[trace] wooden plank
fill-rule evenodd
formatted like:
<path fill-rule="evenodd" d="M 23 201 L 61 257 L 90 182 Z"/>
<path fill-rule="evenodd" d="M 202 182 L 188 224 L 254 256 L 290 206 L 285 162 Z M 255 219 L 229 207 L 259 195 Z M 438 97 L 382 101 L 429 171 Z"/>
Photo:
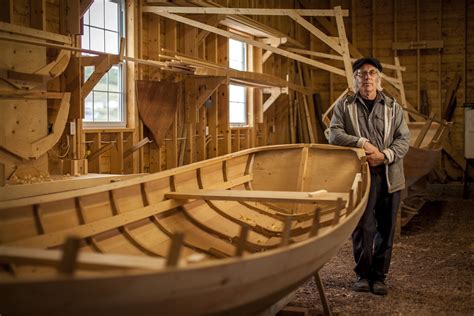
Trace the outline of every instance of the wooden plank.
<path fill-rule="evenodd" d="M 44 0 L 30 0 L 30 27 L 41 30 L 44 30 L 46 25 L 46 21 L 45 2 Z"/>
<path fill-rule="evenodd" d="M 306 29 L 312 34 L 318 38 L 335 51 L 342 55 L 342 48 L 339 43 L 338 43 L 332 38 L 328 36 L 313 25 L 303 18 L 298 14 L 294 12 L 289 12 L 288 16 L 291 18 L 300 25 Z"/>
<path fill-rule="evenodd" d="M 81 34 L 81 28 L 80 24 L 81 14 L 81 5 L 79 0 L 60 0 L 60 16 L 59 14 L 60 22 L 60 34 L 67 34 L 76 35 Z"/>
<path fill-rule="evenodd" d="M 348 41 L 346 35 L 343 18 L 342 15 L 342 11 L 340 6 L 336 6 L 334 9 L 336 16 L 336 22 L 338 31 L 339 39 L 339 44 L 341 49 L 340 52 L 343 57 L 344 64 L 345 74 L 349 89 L 355 92 L 354 82 L 352 77 L 353 75 L 349 49 L 348 46 Z"/>
<path fill-rule="evenodd" d="M 0 21 L 3 22 L 10 23 L 12 22 L 13 12 L 13 0 L 0 0 L 0 8 L 1 6 L 2 10 L 0 10 Z"/>
<path fill-rule="evenodd" d="M 115 145 L 116 147 L 116 141 L 113 141 L 99 148 L 91 153 L 87 158 L 89 162 L 93 162 L 95 159 L 99 158 L 100 155 L 108 151 L 114 147 Z"/>
<path fill-rule="evenodd" d="M 441 49 L 445 46 L 443 40 L 422 40 L 424 41 L 420 41 L 398 42 L 393 42 L 392 45 L 392 49 L 395 50 L 409 50 L 430 49 Z"/>
<path fill-rule="evenodd" d="M 94 1 L 95 0 L 81 0 L 80 3 L 80 8 L 79 13 L 80 11 L 80 17 L 82 18 L 86 12 L 90 7 Z"/>
<path fill-rule="evenodd" d="M 304 114 L 306 121 L 306 125 L 309 135 L 309 141 L 312 143 L 316 143 L 315 131 L 314 130 L 315 125 L 312 124 L 310 117 L 309 107 L 307 97 L 303 94 L 301 97 L 303 101 Z M 304 81 L 301 64 L 299 62 L 295 62 L 298 68 L 298 76 L 300 84 L 304 86 L 304 85 L 309 83 Z"/>
<path fill-rule="evenodd" d="M 426 134 L 430 128 L 436 113 L 432 112 L 429 118 L 427 119 L 413 145 L 413 147 L 417 148 L 421 148 L 420 147 L 423 142 L 424 137 L 425 139 Z"/>
<path fill-rule="evenodd" d="M 64 97 L 64 93 L 59 92 L 39 91 L 29 91 L 15 90 L 13 91 L 9 90 L 7 91 L 0 91 L 0 99 L 61 99 Z"/>
<path fill-rule="evenodd" d="M 152 142 L 148 137 L 146 137 L 144 138 L 136 144 L 131 147 L 125 151 L 124 151 L 123 155 L 124 159 L 131 155 L 132 154 L 137 150 L 143 147 L 143 146 Z"/>
<path fill-rule="evenodd" d="M 310 196 L 310 192 L 282 191 L 270 191 L 248 190 L 205 190 L 188 191 L 172 192 L 164 194 L 167 198 L 179 200 L 193 199 L 212 200 L 246 201 L 287 202 L 307 203 L 330 202 L 335 202 L 337 198 L 341 198 L 346 202 L 348 199 L 348 193 L 327 193 L 323 192 L 314 196 Z"/>
<path fill-rule="evenodd" d="M 189 25 L 214 33 L 225 37 L 234 39 L 254 46 L 259 47 L 277 54 L 290 58 L 294 59 L 313 66 L 319 68 L 335 73 L 342 76 L 346 76 L 345 75 L 344 71 L 335 67 L 319 62 L 313 60 L 285 50 L 267 45 L 255 40 L 230 32 L 214 27 L 206 25 L 206 24 L 173 14 L 161 12 L 155 12 L 156 7 L 144 7 L 144 12 L 151 12 L 170 19 Z"/>
<path fill-rule="evenodd" d="M 70 45 L 72 44 L 71 38 L 68 36 L 62 35 L 55 33 L 35 29 L 12 24 L 3 22 L 0 22 L 0 31 L 8 33 L 16 34 L 24 36 L 28 36 L 34 38 L 39 39 L 56 42 L 65 44 Z"/>
<path fill-rule="evenodd" d="M 324 58 L 342 61 L 345 59 L 342 56 L 338 55 L 319 52 L 309 50 L 290 47 L 286 50 L 293 52 L 301 54 L 307 55 Z M 406 71 L 406 67 L 401 66 L 396 64 L 394 65 L 386 63 L 381 63 L 384 69 L 398 70 L 402 71 Z M 350 61 L 353 62 L 357 60 L 357 58 L 350 58 Z"/>
<path fill-rule="evenodd" d="M 180 7 L 176 6 L 172 7 L 162 6 L 164 7 L 153 7 L 153 13 L 174 13 L 197 14 L 205 14 L 242 15 L 283 16 L 287 16 L 292 13 L 295 13 L 302 16 L 329 16 L 327 17 L 335 16 L 334 10 L 330 9 L 292 9 L 252 8 L 235 8 L 213 7 Z M 349 16 L 349 10 L 342 10 L 342 16 Z M 144 12 L 149 12 L 151 11 L 144 10 Z M 151 7 L 145 7 L 146 9 Z"/>
<path fill-rule="evenodd" d="M 442 119 L 445 119 L 446 121 L 450 121 L 452 120 L 456 104 L 455 100 L 456 98 L 456 94 L 461 80 L 461 76 L 458 72 L 450 83 L 449 87 L 446 93 L 445 103 L 444 103 Z"/>

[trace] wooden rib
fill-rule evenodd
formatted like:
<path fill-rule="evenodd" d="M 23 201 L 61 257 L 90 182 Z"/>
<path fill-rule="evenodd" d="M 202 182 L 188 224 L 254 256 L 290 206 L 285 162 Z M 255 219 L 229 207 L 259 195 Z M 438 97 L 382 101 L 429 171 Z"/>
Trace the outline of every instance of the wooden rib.
<path fill-rule="evenodd" d="M 84 207 L 82 202 L 81 197 L 77 197 L 76 196 L 75 201 L 76 208 L 78 212 L 78 216 L 80 224 L 82 225 L 87 223 L 86 219 L 84 215 Z M 100 246 L 98 241 L 92 236 L 85 238 L 86 243 L 90 245 L 92 249 L 99 253 L 105 253 L 104 249 Z"/>
<path fill-rule="evenodd" d="M 217 252 L 212 250 L 210 247 L 210 249 L 206 249 L 192 244 L 185 241 L 183 241 L 183 245 L 195 251 L 200 253 L 204 253 L 212 257 L 217 258 L 222 258 L 229 257 L 228 255 L 224 253 L 219 251 L 217 255 L 216 254 Z M 156 225 L 157 228 L 171 239 L 173 235 L 173 233 L 165 228 L 161 223 L 157 215 L 153 215 L 151 218 L 152 222 Z"/>
<path fill-rule="evenodd" d="M 220 215 L 240 225 L 248 225 L 250 224 L 246 221 L 236 217 L 223 210 L 219 207 L 210 201 L 207 201 L 207 204 Z M 260 223 L 255 223 L 255 225 L 250 225 L 253 231 L 257 233 L 265 236 L 269 238 L 274 237 L 281 237 L 281 231 L 273 230 L 259 224 Z M 277 217 L 271 217 L 282 222 L 288 217 L 288 213 L 286 215 L 279 218 Z M 297 231 L 301 228 L 299 227 L 292 231 L 292 234 L 297 235 L 301 233 Z M 264 213 L 263 213 L 263 215 L 269 215 Z"/>
<path fill-rule="evenodd" d="M 243 226 L 248 225 L 248 223 L 232 216 L 226 212 L 222 210 L 209 200 L 205 202 L 216 212 L 220 215 L 233 222 L 239 225 Z M 275 233 L 259 225 L 256 227 L 254 227 L 254 231 L 265 236 L 269 237 L 276 236 Z M 250 171 L 252 170 L 254 159 L 254 154 L 250 154 L 248 157 L 246 167 L 244 173 L 246 175 L 250 175 Z M 201 172 L 198 172 L 197 176 L 198 184 L 199 189 L 203 189 L 202 177 Z M 223 178 L 227 180 L 227 164 L 223 162 L 222 168 L 223 174 Z M 250 181 L 243 183 L 244 187 L 250 191 L 251 187 Z M 267 215 L 269 214 L 262 213 L 261 214 Z M 244 206 L 246 204 L 240 203 Z"/>
<path fill-rule="evenodd" d="M 156 270 L 164 267 L 165 260 L 161 258 L 156 258 L 135 256 L 123 255 L 87 253 L 79 252 L 76 263 L 78 268 L 85 269 L 95 269 L 99 268 L 106 269 L 151 269 Z M 12 264 L 33 264 L 56 265 L 60 262 L 62 255 L 62 251 L 58 250 L 49 250 L 14 247 L 0 246 L 0 262 L 4 262 Z"/>
<path fill-rule="evenodd" d="M 241 201 L 237 201 L 246 207 L 255 211 L 263 215 L 266 215 L 273 218 L 283 221 L 290 214 L 282 212 L 280 208 L 273 208 L 274 205 L 267 203 L 257 203 L 268 209 L 261 208 L 257 206 Z M 313 211 L 311 210 L 306 212 L 291 214 L 293 219 L 299 222 L 308 220 L 313 217 Z M 317 208 L 323 209 L 323 206 L 316 204 Z"/>
<path fill-rule="evenodd" d="M 38 204 L 34 204 L 33 207 L 33 212 L 35 225 L 39 235 L 41 235 L 45 233 L 44 226 L 42 222 L 41 215 L 41 206 Z"/>
<path fill-rule="evenodd" d="M 135 222 L 151 216 L 167 212 L 188 202 L 185 200 L 164 200 L 164 201 L 125 213 L 113 216 L 93 222 L 62 230 L 46 234 L 15 241 L 7 244 L 14 246 L 29 246 L 45 248 L 61 245 L 67 236 L 72 235 L 76 235 L 83 238 L 91 236 L 123 226 L 127 224 Z M 251 174 L 240 178 L 219 184 L 220 188 L 224 189 L 239 185 L 252 179 Z M 119 182 L 116 185 L 124 184 Z"/>
<path fill-rule="evenodd" d="M 150 249 L 137 239 L 131 231 L 125 225 L 118 228 L 121 234 L 133 245 L 146 255 L 158 257 L 162 257 L 162 255 Z M 117 202 L 117 198 L 115 190 L 111 190 L 109 193 L 112 209 L 112 213 L 115 215 L 123 214 L 118 203 Z"/>
<path fill-rule="evenodd" d="M 296 191 L 303 191 L 305 183 L 308 163 L 309 152 L 309 148 L 307 147 L 303 147 L 301 153 L 301 158 L 298 170 L 298 174 Z M 297 212 L 300 212 L 302 206 L 299 202 L 298 204 L 295 204 Z M 304 100 L 306 100 L 307 99 L 303 96 Z"/>
<path fill-rule="evenodd" d="M 205 253 L 213 257 L 219 258 L 228 257 L 229 255 L 217 249 L 205 249 L 195 245 L 183 241 L 183 245 L 184 245 L 196 251 Z M 160 230 L 171 238 L 173 234 L 166 229 L 159 221 L 158 216 L 154 215 L 152 218 L 153 223 L 157 226 Z M 170 186 L 173 190 L 175 187 L 174 177 L 170 177 Z M 202 179 L 199 178 L 201 174 L 199 169 L 197 169 L 198 182 L 202 187 Z M 235 185 L 241 184 L 239 179 L 236 179 Z M 252 178 L 250 177 L 246 177 L 244 181 Z M 184 214 L 186 217 L 187 215 L 185 212 Z"/>

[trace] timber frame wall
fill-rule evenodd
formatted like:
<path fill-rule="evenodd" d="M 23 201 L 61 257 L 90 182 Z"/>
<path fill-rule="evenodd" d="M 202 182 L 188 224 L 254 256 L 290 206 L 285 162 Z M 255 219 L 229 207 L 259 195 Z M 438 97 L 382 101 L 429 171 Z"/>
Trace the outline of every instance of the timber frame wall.
<path fill-rule="evenodd" d="M 147 144 L 125 157 L 124 153 L 152 135 L 140 120 L 136 104 L 135 80 L 183 80 L 187 75 L 160 70 L 159 68 L 127 61 L 127 129 L 85 130 L 79 122 L 82 102 L 72 93 L 70 121 L 76 120 L 78 135 L 73 139 L 76 156 L 71 160 L 84 158 L 89 150 L 98 154 L 95 160 L 89 163 L 90 172 L 121 173 L 154 172 L 256 146 L 300 142 L 325 142 L 319 118 L 327 108 L 348 86 L 344 78 L 273 53 L 264 63 L 260 58 L 265 53 L 260 47 L 249 50 L 253 56 L 251 70 L 274 76 L 308 88 L 318 93 L 310 97 L 291 89 L 273 94 L 275 101 L 264 113 L 258 105 L 270 97 L 258 88 L 250 88 L 249 116 L 250 126 L 246 128 L 230 128 L 228 122 L 227 85 L 221 85 L 212 95 L 210 104 L 201 107 L 197 116 L 190 120 L 186 116 L 186 95 L 177 105 L 177 112 L 165 139 L 165 144 L 160 150 L 154 142 Z M 349 17 L 344 17 L 345 31 L 348 39 L 362 54 L 377 56 L 382 62 L 393 64 L 395 55 L 399 57 L 401 65 L 408 69 L 402 74 L 407 100 L 419 110 L 422 103 L 421 90 L 426 90 L 428 113 L 435 113 L 440 119 L 454 78 L 459 74 L 461 81 L 456 95 L 458 108 L 454 112 L 449 144 L 450 150 L 462 156 L 464 140 L 464 116 L 461 104 L 474 102 L 474 38 L 467 32 L 474 27 L 474 3 L 469 0 L 462 1 L 394 0 L 377 1 L 373 0 L 318 1 L 298 0 L 281 1 L 273 0 L 216 1 L 220 6 L 238 8 L 284 8 L 329 9 L 338 6 L 349 11 Z M 200 30 L 169 19 L 141 11 L 144 7 L 166 1 L 126 0 L 126 56 L 162 62 L 168 60 L 162 55 L 175 56 L 173 52 L 227 66 L 227 38 Z M 40 28 L 49 32 L 60 33 L 60 4 L 67 0 L 1 0 L 2 10 L 0 20 L 22 26 Z M 291 38 L 304 49 L 334 54 L 330 48 L 285 16 L 252 16 L 253 19 Z M 306 19 L 329 35 L 334 36 L 335 18 L 307 17 Z M 211 25 L 217 25 L 216 15 L 203 15 L 196 18 Z M 48 90 L 56 91 L 65 83 L 63 79 L 50 83 Z M 447 165 L 446 169 L 454 179 L 462 172 Z M 341 68 L 342 61 L 316 59 Z M 68 137 L 65 133 L 56 148 L 58 152 Z M 189 5 L 188 1 L 174 0 L 168 4 Z M 102 153 L 97 151 L 109 143 L 115 143 Z M 308 125 L 317 126 L 312 135 Z"/>

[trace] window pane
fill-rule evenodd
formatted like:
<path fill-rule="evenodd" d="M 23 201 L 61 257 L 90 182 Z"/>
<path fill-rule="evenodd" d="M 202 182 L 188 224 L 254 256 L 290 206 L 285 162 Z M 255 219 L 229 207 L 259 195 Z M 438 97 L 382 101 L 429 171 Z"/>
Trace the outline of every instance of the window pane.
<path fill-rule="evenodd" d="M 245 87 L 241 86 L 233 85 L 229 85 L 229 100 L 232 102 L 238 102 L 245 103 L 246 97 L 246 91 Z"/>
<path fill-rule="evenodd" d="M 245 104 L 242 103 L 230 102 L 229 113 L 229 117 L 230 123 L 235 123 L 246 124 L 246 109 Z"/>
<path fill-rule="evenodd" d="M 120 83 L 119 68 L 118 66 L 114 66 L 109 70 L 108 75 L 108 87 L 109 91 L 118 92 L 120 91 Z"/>
<path fill-rule="evenodd" d="M 94 90 L 107 91 L 107 80 L 108 74 L 105 74 L 96 85 L 94 88 Z"/>
<path fill-rule="evenodd" d="M 93 92 L 92 92 L 86 97 L 85 102 L 85 115 L 84 117 L 85 121 L 93 121 Z"/>
<path fill-rule="evenodd" d="M 93 93 L 94 97 L 94 121 L 103 121 L 103 122 L 107 121 L 107 93 L 105 92 L 98 92 L 94 91 Z"/>
<path fill-rule="evenodd" d="M 118 33 L 107 31 L 105 31 L 105 51 L 108 53 L 114 54 L 118 54 L 119 49 L 118 46 Z"/>
<path fill-rule="evenodd" d="M 87 80 L 93 72 L 95 67 L 93 66 L 88 66 L 84 67 L 84 82 L 88 81 Z"/>
<path fill-rule="evenodd" d="M 89 10 L 87 11 L 86 12 L 83 17 L 84 21 L 84 25 L 85 24 L 89 25 Z"/>
<path fill-rule="evenodd" d="M 246 44 L 242 42 L 231 39 L 229 39 L 229 67 L 233 69 L 244 71 L 246 70 Z"/>
<path fill-rule="evenodd" d="M 102 28 L 104 27 L 104 0 L 95 0 L 89 9 L 90 15 L 90 25 Z"/>
<path fill-rule="evenodd" d="M 91 27 L 90 31 L 91 49 L 94 50 L 100 51 L 104 51 L 104 30 Z"/>
<path fill-rule="evenodd" d="M 81 40 L 81 46 L 82 48 L 89 49 L 89 43 L 90 39 L 89 35 L 90 29 L 88 26 L 84 26 L 84 33 Z"/>
<path fill-rule="evenodd" d="M 120 100 L 120 94 L 116 93 L 109 93 L 109 104 L 108 102 L 109 108 L 109 121 L 115 122 L 119 122 L 121 121 Z"/>
<path fill-rule="evenodd" d="M 109 30 L 112 30 L 118 32 L 118 4 L 113 2 L 107 2 L 109 1 L 105 2 L 105 28 Z"/>

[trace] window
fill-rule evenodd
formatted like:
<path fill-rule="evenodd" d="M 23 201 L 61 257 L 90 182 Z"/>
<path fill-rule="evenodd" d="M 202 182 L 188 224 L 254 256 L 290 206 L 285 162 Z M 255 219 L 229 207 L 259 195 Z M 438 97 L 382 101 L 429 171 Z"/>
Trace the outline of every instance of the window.
<path fill-rule="evenodd" d="M 245 126 L 248 125 L 247 118 L 247 88 L 243 86 L 229 84 L 229 120 L 231 127 Z M 238 70 L 243 71 L 247 71 L 247 45 L 245 43 L 231 39 L 229 39 L 229 67 Z"/>
<path fill-rule="evenodd" d="M 85 110 L 84 121 L 86 126 L 104 125 L 121 127 L 125 126 L 124 93 L 123 85 L 124 73 L 124 68 L 122 64 L 112 66 L 107 74 L 103 76 L 90 93 L 85 99 Z M 82 37 L 82 46 L 83 48 L 115 54 L 119 54 L 120 39 L 123 35 L 123 22 L 124 18 L 122 1 L 116 0 L 95 0 L 84 16 L 84 34 Z M 86 66 L 84 69 L 84 83 L 94 71 L 94 66 Z"/>

